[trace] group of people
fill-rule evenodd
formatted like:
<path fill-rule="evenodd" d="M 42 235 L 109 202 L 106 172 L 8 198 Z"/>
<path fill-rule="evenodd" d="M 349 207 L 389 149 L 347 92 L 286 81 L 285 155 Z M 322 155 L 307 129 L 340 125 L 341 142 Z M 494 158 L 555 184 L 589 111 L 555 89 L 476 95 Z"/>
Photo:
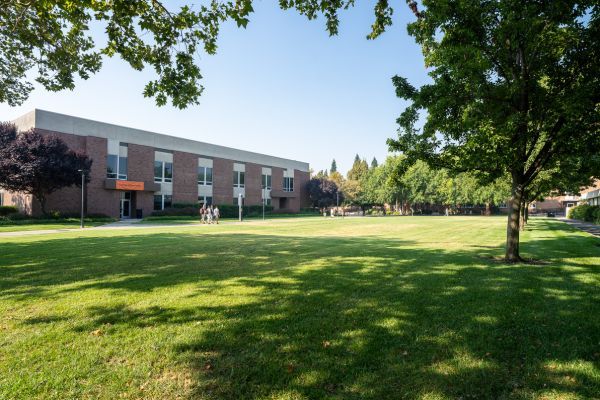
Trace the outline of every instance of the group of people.
<path fill-rule="evenodd" d="M 216 204 L 213 208 L 213 205 L 207 206 L 205 202 L 202 206 L 199 211 L 201 219 L 201 223 L 206 223 L 210 224 L 214 223 L 219 224 L 220 212 Z"/>

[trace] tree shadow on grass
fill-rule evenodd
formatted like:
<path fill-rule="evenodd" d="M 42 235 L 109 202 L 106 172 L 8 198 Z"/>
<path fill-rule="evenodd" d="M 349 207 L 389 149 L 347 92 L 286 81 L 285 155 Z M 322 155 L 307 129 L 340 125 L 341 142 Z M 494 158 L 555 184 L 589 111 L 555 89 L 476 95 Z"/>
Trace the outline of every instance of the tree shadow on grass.
<path fill-rule="evenodd" d="M 446 397 L 451 398 L 530 398 L 549 393 L 593 399 L 599 391 L 600 296 L 597 279 L 598 269 L 577 259 L 600 256 L 592 238 L 542 238 L 529 240 L 523 248 L 535 258 L 569 258 L 546 266 L 500 265 L 479 257 L 500 255 L 503 248 L 472 247 L 459 250 L 420 248 L 416 242 L 377 238 L 304 237 L 240 234 L 155 234 L 132 237 L 57 239 L 34 244 L 4 244 L 1 265 L 0 297 L 24 302 L 42 296 L 50 298 L 90 289 L 110 290 L 116 293 L 144 293 L 186 284 L 196 285 L 184 305 L 134 307 L 126 303 L 86 308 L 87 317 L 75 324 L 74 329 L 83 333 L 107 324 L 118 328 L 137 329 L 149 326 L 178 327 L 201 323 L 195 333 L 180 339 L 173 349 L 182 363 L 194 372 L 195 384 L 188 396 L 225 399 L 304 398 L 362 399 Z M 196 298 L 227 296 L 241 286 L 248 290 L 246 302 L 197 305 Z M 25 320 L 29 324 L 45 324 L 60 316 Z M 66 257 L 76 241 L 79 252 L 66 261 Z M 568 250 L 577 243 L 577 253 Z"/>

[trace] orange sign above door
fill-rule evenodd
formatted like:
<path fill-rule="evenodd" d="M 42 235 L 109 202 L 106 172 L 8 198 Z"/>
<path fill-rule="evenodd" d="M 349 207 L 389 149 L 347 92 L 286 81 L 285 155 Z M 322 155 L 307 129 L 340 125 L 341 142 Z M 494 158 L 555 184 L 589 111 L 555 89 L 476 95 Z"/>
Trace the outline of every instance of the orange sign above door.
<path fill-rule="evenodd" d="M 119 190 L 141 191 L 145 190 L 144 189 L 144 182 L 132 181 L 125 181 L 117 180 L 116 182 L 116 186 L 115 188 Z"/>

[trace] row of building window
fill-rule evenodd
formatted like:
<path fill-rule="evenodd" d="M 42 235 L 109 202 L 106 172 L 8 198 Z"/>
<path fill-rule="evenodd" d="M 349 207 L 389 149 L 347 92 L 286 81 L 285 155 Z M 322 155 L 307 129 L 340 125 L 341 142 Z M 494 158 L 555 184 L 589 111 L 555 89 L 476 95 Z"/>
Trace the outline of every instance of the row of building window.
<path fill-rule="evenodd" d="M 127 180 L 127 156 L 109 155 L 107 157 L 107 178 L 112 179 Z M 173 179 L 173 163 L 162 161 L 154 161 L 154 181 L 158 183 L 171 183 Z M 198 184 L 201 185 L 211 186 L 213 183 L 213 168 L 207 167 L 198 167 Z M 241 188 L 245 188 L 245 172 L 241 171 L 233 171 L 233 187 Z M 294 191 L 294 178 L 290 177 L 285 177 L 283 183 L 283 190 L 289 192 Z M 271 191 L 272 185 L 272 179 L 271 175 L 263 174 L 261 183 L 263 188 Z"/>
<path fill-rule="evenodd" d="M 154 210 L 158 211 L 172 206 L 172 195 L 166 195 L 154 195 Z M 213 196 L 198 196 L 198 202 L 200 206 L 205 204 L 208 206 L 213 204 Z M 264 199 L 265 205 L 269 206 L 272 204 L 272 200 L 269 198 Z M 233 205 L 238 205 L 239 200 L 236 196 L 233 200 Z M 242 202 L 244 200 L 242 197 Z"/>

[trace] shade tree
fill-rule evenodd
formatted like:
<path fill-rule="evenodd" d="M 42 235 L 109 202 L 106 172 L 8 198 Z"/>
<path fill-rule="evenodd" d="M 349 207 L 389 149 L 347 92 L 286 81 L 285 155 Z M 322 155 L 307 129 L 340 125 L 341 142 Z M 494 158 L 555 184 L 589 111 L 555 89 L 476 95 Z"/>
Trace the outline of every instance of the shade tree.
<path fill-rule="evenodd" d="M 43 135 L 34 130 L 22 132 L 17 132 L 15 125 L 8 123 L 0 123 L 0 187 L 13 192 L 20 192 L 32 195 L 40 204 L 42 213 L 47 216 L 48 212 L 46 205 L 48 196 L 54 192 L 65 187 L 81 185 L 81 171 L 85 172 L 85 180 L 89 182 L 89 172 L 92 162 L 86 155 L 70 150 L 66 144 L 58 137 L 50 135 Z"/>
<path fill-rule="evenodd" d="M 404 152 L 410 160 L 423 160 L 435 168 L 446 168 L 453 173 L 471 172 L 483 183 L 489 183 L 506 176 L 510 179 L 511 194 L 509 205 L 505 259 L 511 262 L 520 261 L 519 244 L 519 218 L 524 202 L 540 174 L 566 162 L 574 157 L 588 157 L 600 152 L 600 114 L 598 110 L 600 95 L 600 26 L 600 8 L 596 1 L 524 2 L 512 0 L 490 1 L 457 0 L 451 3 L 427 1 L 423 10 L 414 5 L 416 20 L 408 25 L 409 33 L 421 47 L 432 82 L 417 88 L 400 76 L 393 79 L 397 95 L 410 103 L 399 118 L 399 137 L 388 141 L 391 150 Z M 419 115 L 425 115 L 424 125 L 419 125 Z M 574 183 L 581 186 L 589 176 Z"/>

